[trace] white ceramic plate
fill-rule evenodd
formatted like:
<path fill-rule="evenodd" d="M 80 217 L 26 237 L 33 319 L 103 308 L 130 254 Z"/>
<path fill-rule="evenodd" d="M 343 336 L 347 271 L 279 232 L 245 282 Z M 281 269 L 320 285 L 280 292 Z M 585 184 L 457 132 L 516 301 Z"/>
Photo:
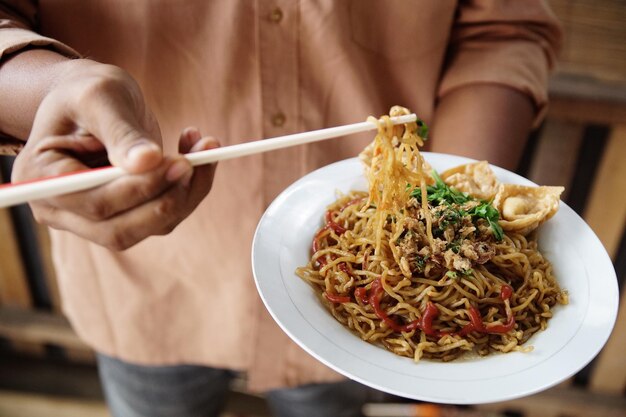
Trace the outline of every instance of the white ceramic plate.
<path fill-rule="evenodd" d="M 589 227 L 573 210 L 563 203 L 555 216 L 541 227 L 539 239 L 540 249 L 552 263 L 559 283 L 570 295 L 570 305 L 556 307 L 546 331 L 535 334 L 528 343 L 535 347 L 531 353 L 517 352 L 462 359 L 447 363 L 423 360 L 417 363 L 365 342 L 335 320 L 316 297 L 311 287 L 294 274 L 295 269 L 308 263 L 312 237 L 321 225 L 324 209 L 336 199 L 337 191 L 366 190 L 366 182 L 360 162 L 355 158 L 324 167 L 304 177 L 287 188 L 270 206 L 260 220 L 252 246 L 252 262 L 257 288 L 267 308 L 280 327 L 300 346 L 323 363 L 350 378 L 377 389 L 403 397 L 441 403 L 474 404 L 500 401 L 525 396 L 553 386 L 576 373 L 595 357 L 607 340 L 615 322 L 618 305 L 618 291 L 616 277 L 611 261 L 601 243 Z M 472 161 L 466 158 L 425 152 L 425 159 L 438 171 Z M 530 181 L 501 168 L 492 167 L 501 182 L 533 185 Z"/>

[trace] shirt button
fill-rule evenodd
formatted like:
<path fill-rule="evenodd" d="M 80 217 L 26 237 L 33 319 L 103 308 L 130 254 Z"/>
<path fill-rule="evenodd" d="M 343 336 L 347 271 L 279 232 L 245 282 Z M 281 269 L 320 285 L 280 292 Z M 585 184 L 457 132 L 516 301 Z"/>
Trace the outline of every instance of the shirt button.
<path fill-rule="evenodd" d="M 286 120 L 286 116 L 281 112 L 277 112 L 279 113 L 274 114 L 271 119 L 272 125 L 276 127 L 281 127 L 285 124 Z"/>
<path fill-rule="evenodd" d="M 277 24 L 281 22 L 283 17 L 283 13 L 282 11 L 279 7 L 275 7 L 272 11 L 269 16 L 270 21 Z"/>

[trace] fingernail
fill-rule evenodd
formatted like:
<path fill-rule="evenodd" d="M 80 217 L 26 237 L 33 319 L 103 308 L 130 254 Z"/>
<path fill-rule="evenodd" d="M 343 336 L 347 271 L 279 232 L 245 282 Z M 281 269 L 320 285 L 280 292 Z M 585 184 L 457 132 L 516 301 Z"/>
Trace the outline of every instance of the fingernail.
<path fill-rule="evenodd" d="M 175 182 L 181 180 L 186 175 L 190 177 L 192 173 L 192 169 L 190 165 L 187 161 L 183 160 L 178 160 L 171 165 L 168 169 L 165 176 L 167 181 L 171 182 Z"/>
<path fill-rule="evenodd" d="M 199 129 L 195 127 L 189 127 L 184 130 L 183 134 L 186 135 L 189 140 L 195 141 L 201 138 L 201 135 Z"/>
<path fill-rule="evenodd" d="M 159 147 L 155 144 L 151 142 L 147 141 L 142 141 L 135 144 L 128 149 L 126 155 L 126 159 L 130 162 L 135 162 L 143 158 L 144 155 L 155 152 L 155 151 L 159 151 Z"/>

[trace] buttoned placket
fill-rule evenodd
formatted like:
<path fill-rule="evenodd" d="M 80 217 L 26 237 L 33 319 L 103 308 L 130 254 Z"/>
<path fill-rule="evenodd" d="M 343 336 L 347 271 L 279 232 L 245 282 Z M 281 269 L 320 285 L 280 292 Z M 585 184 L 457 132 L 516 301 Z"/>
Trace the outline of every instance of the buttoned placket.
<path fill-rule="evenodd" d="M 297 63 L 298 31 L 297 23 L 298 2 L 293 0 L 281 1 L 259 1 L 258 21 L 259 35 L 259 50 L 261 90 L 261 99 L 263 115 L 263 129 L 264 137 L 272 137 L 295 131 L 297 127 L 298 61 Z"/>
<path fill-rule="evenodd" d="M 264 1 L 258 0 L 258 42 L 261 94 L 263 138 L 269 138 L 297 132 L 299 128 L 298 51 L 299 44 L 298 27 L 299 0 Z M 259 317 L 256 340 L 251 367 L 248 377 L 251 384 L 255 385 L 255 379 L 268 379 L 282 381 L 289 377 L 291 367 L 286 359 L 290 343 L 287 337 L 273 321 L 263 307 Z M 303 172 L 303 147 L 293 147 L 263 154 L 263 199 L 266 206 L 291 182 L 300 177 Z"/>
<path fill-rule="evenodd" d="M 300 110 L 299 99 L 299 69 L 298 65 L 299 45 L 299 0 L 278 0 L 268 1 L 258 0 L 258 31 L 263 138 L 271 138 L 299 131 Z M 286 185 L 286 180 L 295 180 L 302 173 L 303 161 L 303 150 L 295 148 L 271 152 L 263 155 L 264 165 L 264 203 L 269 204 Z"/>

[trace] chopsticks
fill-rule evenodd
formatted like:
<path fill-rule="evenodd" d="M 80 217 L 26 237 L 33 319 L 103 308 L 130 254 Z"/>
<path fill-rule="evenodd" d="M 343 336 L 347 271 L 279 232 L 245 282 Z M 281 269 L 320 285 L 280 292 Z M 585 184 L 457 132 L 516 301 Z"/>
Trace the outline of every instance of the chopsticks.
<path fill-rule="evenodd" d="M 82 171 L 67 173 L 56 176 L 7 184 L 0 186 L 0 208 L 11 206 L 39 199 L 52 197 L 93 188 L 119 178 L 127 173 L 120 167 L 105 167 Z M 366 121 L 358 123 L 293 134 L 267 139 L 254 141 L 184 155 L 190 162 L 192 166 L 196 166 L 255 154 L 320 141 L 375 129 L 377 125 L 373 122 Z M 390 118 L 394 124 L 400 124 L 414 122 L 418 119 L 414 114 Z"/>

